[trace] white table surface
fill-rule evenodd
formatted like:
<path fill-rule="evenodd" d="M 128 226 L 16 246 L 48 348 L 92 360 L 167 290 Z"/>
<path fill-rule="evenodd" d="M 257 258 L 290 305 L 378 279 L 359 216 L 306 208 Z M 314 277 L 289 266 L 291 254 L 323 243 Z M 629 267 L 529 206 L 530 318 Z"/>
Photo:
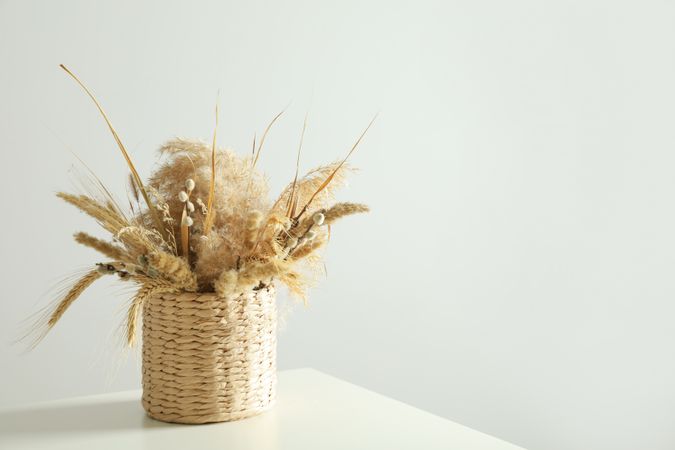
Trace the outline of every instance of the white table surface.
<path fill-rule="evenodd" d="M 158 422 L 147 417 L 140 403 L 140 390 L 75 398 L 32 405 L 0 411 L 0 450 L 40 449 L 97 450 L 118 449 L 199 450 L 203 449 L 242 450 L 290 449 L 295 450 L 403 449 L 418 450 L 450 449 L 463 450 L 517 450 L 521 448 L 311 369 L 300 369 L 279 372 L 277 405 L 271 411 L 255 417 L 234 422 L 202 425 L 183 425 Z"/>

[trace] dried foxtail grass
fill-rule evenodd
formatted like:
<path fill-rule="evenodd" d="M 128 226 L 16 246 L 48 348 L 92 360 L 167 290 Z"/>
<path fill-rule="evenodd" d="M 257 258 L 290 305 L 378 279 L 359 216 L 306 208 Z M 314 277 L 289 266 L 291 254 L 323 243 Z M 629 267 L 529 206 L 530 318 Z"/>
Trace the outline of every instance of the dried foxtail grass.
<path fill-rule="evenodd" d="M 82 232 L 75 233 L 75 241 L 98 252 L 107 259 L 77 280 L 50 313 L 40 333 L 51 329 L 83 291 L 103 275 L 113 275 L 138 286 L 127 313 L 126 338 L 129 345 L 134 344 L 139 313 L 148 298 L 171 292 L 214 292 L 223 297 L 235 297 L 246 291 L 260 289 L 276 281 L 285 284 L 292 293 L 303 299 L 314 275 L 324 269 L 319 251 L 329 240 L 331 225 L 339 218 L 369 211 L 367 206 L 355 203 L 334 203 L 334 192 L 344 184 L 352 169 L 347 162 L 372 124 L 372 120 L 343 158 L 331 164 L 315 168 L 300 176 L 300 159 L 307 123 L 305 118 L 295 161 L 295 175 L 274 201 L 269 200 L 266 178 L 257 168 L 268 133 L 284 111 L 273 118 L 257 143 L 255 137 L 250 155 L 240 156 L 229 150 L 216 147 L 216 129 L 210 143 L 180 138 L 171 139 L 158 149 L 162 162 L 144 183 L 116 131 L 100 105 L 88 88 L 71 72 L 62 66 L 77 82 L 94 102 L 109 128 L 129 168 L 128 186 L 130 211 L 123 211 L 103 184 L 92 174 L 96 195 L 61 193 L 56 195 L 94 219 L 111 238 L 104 239 Z"/>
<path fill-rule="evenodd" d="M 79 232 L 74 235 L 75 241 L 85 246 L 92 248 L 108 258 L 117 261 L 124 261 L 128 259 L 123 249 L 116 245 L 104 240 L 95 237 L 83 232 Z"/>
<path fill-rule="evenodd" d="M 324 223 L 329 225 L 333 223 L 340 218 L 359 213 L 364 213 L 369 212 L 369 207 L 363 204 L 353 203 L 343 202 L 345 203 L 339 203 L 326 210 L 323 214 L 324 214 Z"/>
<path fill-rule="evenodd" d="M 148 274 L 157 276 L 158 275 L 166 281 L 173 284 L 176 288 L 189 291 L 196 291 L 196 277 L 186 260 L 180 257 L 163 252 L 158 251 L 149 253 L 145 256 L 149 267 Z"/>

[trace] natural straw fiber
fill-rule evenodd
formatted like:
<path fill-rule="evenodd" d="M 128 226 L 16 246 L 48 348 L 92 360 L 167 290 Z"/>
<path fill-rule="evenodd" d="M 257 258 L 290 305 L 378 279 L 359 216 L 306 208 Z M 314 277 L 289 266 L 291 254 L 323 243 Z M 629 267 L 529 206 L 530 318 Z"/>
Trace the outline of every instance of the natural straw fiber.
<path fill-rule="evenodd" d="M 143 311 L 143 406 L 149 416 L 162 421 L 193 424 L 237 420 L 263 412 L 273 405 L 276 393 L 276 316 L 275 291 L 271 285 L 260 289 L 248 291 L 235 298 L 220 298 L 214 293 L 195 293 L 163 294 L 146 299 Z"/>

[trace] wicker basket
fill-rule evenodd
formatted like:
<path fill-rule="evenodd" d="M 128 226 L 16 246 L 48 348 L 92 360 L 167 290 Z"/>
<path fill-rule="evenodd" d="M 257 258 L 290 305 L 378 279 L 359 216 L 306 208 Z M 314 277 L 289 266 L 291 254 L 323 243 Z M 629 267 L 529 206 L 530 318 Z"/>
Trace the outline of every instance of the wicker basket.
<path fill-rule="evenodd" d="M 263 412 L 273 405 L 276 392 L 276 319 L 275 290 L 271 286 L 247 292 L 236 298 L 218 298 L 214 293 L 194 293 L 164 294 L 146 300 L 143 311 L 143 406 L 150 417 L 161 421 L 193 424 L 237 420 Z"/>

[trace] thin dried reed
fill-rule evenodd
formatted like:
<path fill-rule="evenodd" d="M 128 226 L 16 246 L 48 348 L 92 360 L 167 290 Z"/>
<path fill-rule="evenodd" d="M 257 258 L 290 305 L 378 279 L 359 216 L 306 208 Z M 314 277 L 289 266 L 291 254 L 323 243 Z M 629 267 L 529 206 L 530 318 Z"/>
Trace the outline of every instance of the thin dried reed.
<path fill-rule="evenodd" d="M 77 76 L 73 73 L 64 65 L 60 63 L 60 67 L 70 75 L 81 87 L 92 100 L 104 119 L 120 150 L 133 176 L 135 183 L 142 195 L 146 203 L 148 209 L 158 230 L 162 234 L 164 229 L 160 218 L 145 189 L 142 181 L 126 149 L 107 115 L 100 104 L 92 93 Z"/>
<path fill-rule="evenodd" d="M 341 161 L 337 161 L 333 163 L 315 168 L 309 171 L 294 183 L 290 183 L 280 194 L 272 208 L 272 213 L 284 214 L 286 211 L 285 207 L 291 199 L 291 193 L 299 204 L 306 204 L 313 195 L 313 203 L 315 208 L 319 208 L 324 207 L 333 200 L 334 193 L 346 184 L 347 177 L 353 170 L 347 162 L 341 165 Z M 332 176 L 331 183 L 320 190 L 319 189 L 324 181 L 330 176 Z"/>
<path fill-rule="evenodd" d="M 286 110 L 283 110 L 277 114 L 271 121 L 266 128 L 263 133 L 254 158 L 252 162 L 251 169 L 252 173 L 255 168 L 260 156 L 265 140 L 269 132 L 274 124 L 281 116 Z"/>
<path fill-rule="evenodd" d="M 306 113 L 305 117 L 299 143 L 298 148 L 296 159 L 296 168 L 294 178 L 291 187 L 290 193 L 288 197 L 288 204 L 287 217 L 293 217 L 295 213 L 295 209 L 297 204 L 295 193 L 299 172 L 301 151 L 303 146 L 305 133 L 306 131 L 308 115 Z"/>
<path fill-rule="evenodd" d="M 375 116 L 364 130 L 345 157 L 335 168 L 324 181 L 317 189 L 312 195 L 306 203 L 300 212 L 295 218 L 296 221 L 305 213 L 312 203 L 317 196 L 329 185 L 336 175 L 339 170 L 343 167 L 347 160 L 352 154 L 356 149 L 374 122 L 377 116 Z"/>
<path fill-rule="evenodd" d="M 211 156 L 211 176 L 209 184 L 209 193 L 207 201 L 207 212 L 204 221 L 204 235 L 208 235 L 210 233 L 214 217 L 213 205 L 215 194 L 216 168 L 216 144 L 218 121 L 218 107 L 216 104 L 215 113 L 215 125 L 213 137 Z"/>

